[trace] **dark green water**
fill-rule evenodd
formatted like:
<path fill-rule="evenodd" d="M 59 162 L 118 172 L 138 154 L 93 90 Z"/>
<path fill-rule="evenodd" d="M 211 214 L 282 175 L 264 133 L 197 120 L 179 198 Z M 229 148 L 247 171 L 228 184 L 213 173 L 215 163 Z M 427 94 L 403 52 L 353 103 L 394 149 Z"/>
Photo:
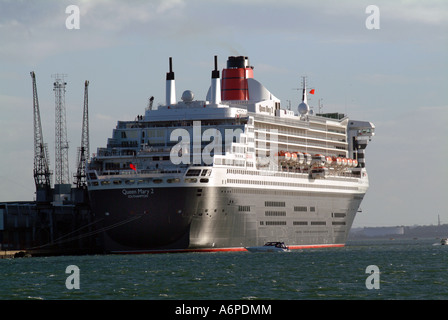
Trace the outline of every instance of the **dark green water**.
<path fill-rule="evenodd" d="M 138 255 L 70 256 L 61 257 L 6 259 L 0 260 L 0 299 L 173 299 L 177 300 L 192 299 L 233 299 L 344 299 L 448 299 L 448 246 L 433 245 L 437 240 L 364 241 L 352 242 L 343 248 L 310 249 L 285 253 L 256 253 L 240 252 L 218 253 L 193 253 Z M 79 279 L 80 289 L 67 289 L 66 280 L 70 275 L 65 272 L 68 265 L 76 265 L 79 269 Z M 379 289 L 366 289 L 366 280 L 369 276 L 365 268 L 370 265 L 376 265 L 379 269 Z"/>

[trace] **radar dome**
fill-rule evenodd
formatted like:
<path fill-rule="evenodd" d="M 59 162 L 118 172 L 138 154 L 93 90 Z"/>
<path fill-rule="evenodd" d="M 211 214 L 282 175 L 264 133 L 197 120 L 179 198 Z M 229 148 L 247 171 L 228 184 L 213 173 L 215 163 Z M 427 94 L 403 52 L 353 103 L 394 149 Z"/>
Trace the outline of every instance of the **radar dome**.
<path fill-rule="evenodd" d="M 194 98 L 194 94 L 191 90 L 187 90 L 185 91 L 184 91 L 181 97 L 182 101 L 187 102 L 192 102 Z"/>
<path fill-rule="evenodd" d="M 298 107 L 299 114 L 302 115 L 306 115 L 310 110 L 309 106 L 304 102 L 301 102 Z"/>

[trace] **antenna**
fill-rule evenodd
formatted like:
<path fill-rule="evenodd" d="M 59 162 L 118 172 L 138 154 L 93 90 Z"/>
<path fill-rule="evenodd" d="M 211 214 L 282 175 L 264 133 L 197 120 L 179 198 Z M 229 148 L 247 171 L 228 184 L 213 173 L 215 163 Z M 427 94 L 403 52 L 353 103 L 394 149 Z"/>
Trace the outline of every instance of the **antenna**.
<path fill-rule="evenodd" d="M 55 184 L 69 184 L 69 175 L 68 152 L 67 132 L 66 121 L 65 98 L 65 89 L 66 83 L 64 79 L 67 75 L 61 74 L 55 74 L 51 76 L 55 79 L 54 85 L 55 99 Z"/>
<path fill-rule="evenodd" d="M 319 114 L 321 114 L 323 109 L 323 105 L 322 100 L 323 100 L 321 97 L 318 101 L 318 110 Z"/>

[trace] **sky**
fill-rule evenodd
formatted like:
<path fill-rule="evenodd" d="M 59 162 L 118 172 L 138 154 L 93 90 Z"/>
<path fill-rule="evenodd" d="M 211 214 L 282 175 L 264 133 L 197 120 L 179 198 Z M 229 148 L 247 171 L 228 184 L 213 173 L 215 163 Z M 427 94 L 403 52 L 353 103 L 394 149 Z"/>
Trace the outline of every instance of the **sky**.
<path fill-rule="evenodd" d="M 300 103 L 299 90 L 302 76 L 307 76 L 309 86 L 315 88 L 315 95 L 309 97 L 309 103 L 316 111 L 319 99 L 324 112 L 343 112 L 352 119 L 371 121 L 376 127 L 376 134 L 366 149 L 366 164 L 371 184 L 354 223 L 354 227 L 438 224 L 438 215 L 443 223 L 448 223 L 448 82 L 448 0 L 407 1 L 363 0 L 350 1 L 252 0 L 239 1 L 195 0 L 132 1 L 110 0 L 0 0 L 0 201 L 32 200 L 34 196 L 33 163 L 33 111 L 31 72 L 35 70 L 44 140 L 49 146 L 51 170 L 54 171 L 55 109 L 52 74 L 65 74 L 67 83 L 65 100 L 71 177 L 76 171 L 76 153 L 81 141 L 84 81 L 89 79 L 90 152 L 105 146 L 118 120 L 131 120 L 143 113 L 149 97 L 154 96 L 156 105 L 165 101 L 165 81 L 169 57 L 173 57 L 173 67 L 176 77 L 176 94 L 179 99 L 184 90 L 193 90 L 196 99 L 204 100 L 209 87 L 214 55 L 218 55 L 219 69 L 224 68 L 229 55 L 246 55 L 254 67 L 254 77 L 283 102 L 283 107 Z M 75 4 L 79 9 L 79 28 L 66 28 L 75 22 L 65 8 Z M 369 5 L 376 5 L 377 11 L 366 10 Z"/>

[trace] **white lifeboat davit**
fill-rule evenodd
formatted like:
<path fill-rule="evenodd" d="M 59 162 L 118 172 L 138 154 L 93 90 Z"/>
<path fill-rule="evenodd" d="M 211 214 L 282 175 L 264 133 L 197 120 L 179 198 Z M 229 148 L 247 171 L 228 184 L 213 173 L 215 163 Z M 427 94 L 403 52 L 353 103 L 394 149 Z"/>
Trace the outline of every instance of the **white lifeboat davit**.
<path fill-rule="evenodd" d="M 295 153 L 297 154 L 297 160 L 299 165 L 303 165 L 305 161 L 305 157 L 303 153 L 299 152 Z"/>

